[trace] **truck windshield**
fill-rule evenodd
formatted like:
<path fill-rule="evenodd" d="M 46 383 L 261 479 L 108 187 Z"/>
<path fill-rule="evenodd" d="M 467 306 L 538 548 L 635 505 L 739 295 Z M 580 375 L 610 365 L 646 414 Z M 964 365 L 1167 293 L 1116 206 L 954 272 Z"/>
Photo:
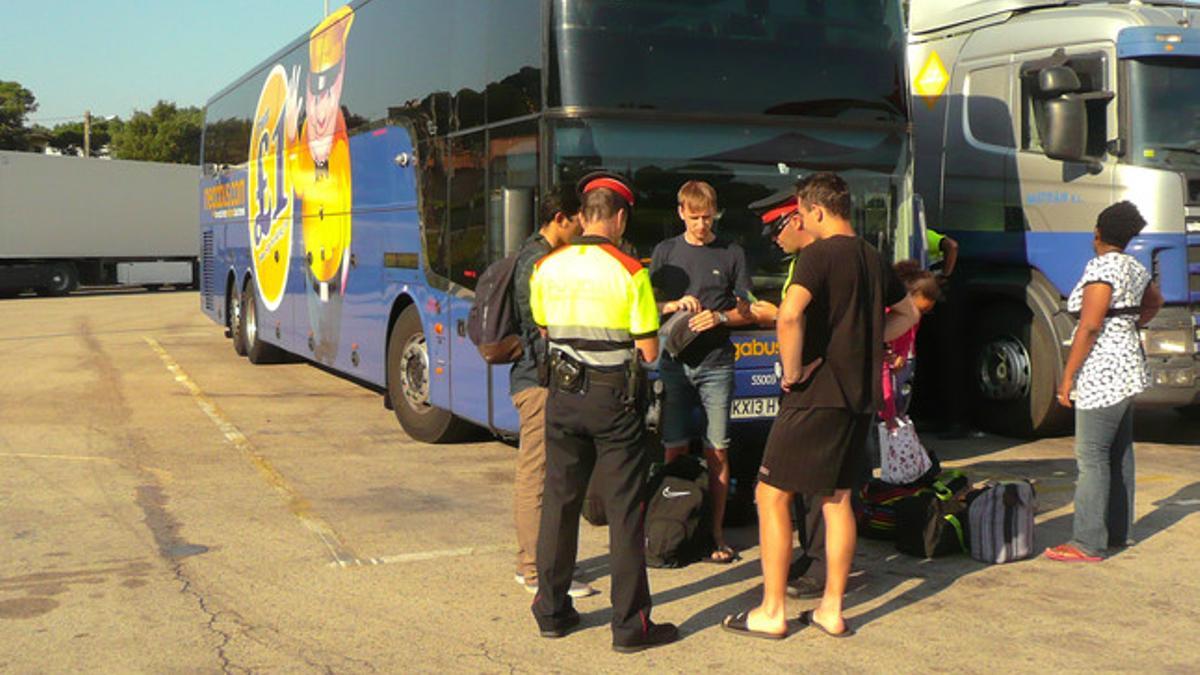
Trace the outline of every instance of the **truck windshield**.
<path fill-rule="evenodd" d="M 572 186 L 583 174 L 601 167 L 617 171 L 632 179 L 637 202 L 625 235 L 646 263 L 656 243 L 682 233 L 683 227 L 677 213 L 677 191 L 684 182 L 694 179 L 707 181 L 717 190 L 719 206 L 718 235 L 739 243 L 744 249 L 757 295 L 777 302 L 788 264 L 777 247 L 761 235 L 762 222 L 746 205 L 793 185 L 799 176 L 821 168 L 840 172 L 852 188 L 854 204 L 853 223 L 870 242 L 891 255 L 901 179 L 908 161 L 906 141 L 902 132 L 866 130 L 802 129 L 725 125 L 688 125 L 574 118 L 556 123 L 552 141 L 555 181 Z"/>
<path fill-rule="evenodd" d="M 1130 92 L 1131 109 L 1132 161 L 1137 164 L 1180 170 L 1200 170 L 1200 59 L 1183 57 L 1134 60 L 1131 65 Z"/>
<path fill-rule="evenodd" d="M 904 80 L 904 35 L 899 3 L 892 0 L 660 0 L 636 2 L 625 0 L 554 0 L 552 23 L 550 105 L 718 114 L 766 114 L 829 117 L 867 121 L 901 121 L 907 118 Z"/>

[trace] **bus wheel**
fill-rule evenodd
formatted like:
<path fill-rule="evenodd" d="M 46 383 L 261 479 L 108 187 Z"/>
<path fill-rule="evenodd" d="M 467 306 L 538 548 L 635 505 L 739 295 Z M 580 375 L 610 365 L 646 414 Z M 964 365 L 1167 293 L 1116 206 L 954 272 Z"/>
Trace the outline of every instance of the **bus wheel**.
<path fill-rule="evenodd" d="M 399 315 L 388 342 L 387 363 L 387 387 L 395 416 L 407 434 L 415 440 L 428 443 L 451 442 L 465 437 L 472 429 L 470 424 L 456 417 L 448 411 L 433 406 L 430 402 L 430 368 L 426 340 L 416 307 L 410 306 Z"/>
<path fill-rule="evenodd" d="M 239 333 L 245 350 L 245 354 L 249 361 L 254 364 L 276 363 L 282 360 L 282 351 L 277 347 L 262 340 L 257 323 L 256 295 L 251 283 L 247 285 L 241 298 L 241 320 Z"/>
<path fill-rule="evenodd" d="M 999 305 L 985 310 L 976 325 L 971 373 L 978 402 L 976 409 L 976 423 L 982 428 L 997 434 L 1012 436 L 1031 436 L 1051 434 L 1061 430 L 1068 419 L 1067 411 L 1055 401 L 1058 352 L 1050 328 L 1043 319 L 1033 317 L 1028 309 L 1014 305 Z"/>
<path fill-rule="evenodd" d="M 57 263 L 52 266 L 49 279 L 43 289 L 44 294 L 50 296 L 63 296 L 68 294 L 78 287 L 78 276 L 75 267 L 68 263 Z"/>
<path fill-rule="evenodd" d="M 227 301 L 227 310 L 226 314 L 229 324 L 229 328 L 235 352 L 238 356 L 246 356 L 246 346 L 243 338 L 241 322 L 242 320 L 242 294 L 237 291 L 235 287 L 231 287 Z"/>

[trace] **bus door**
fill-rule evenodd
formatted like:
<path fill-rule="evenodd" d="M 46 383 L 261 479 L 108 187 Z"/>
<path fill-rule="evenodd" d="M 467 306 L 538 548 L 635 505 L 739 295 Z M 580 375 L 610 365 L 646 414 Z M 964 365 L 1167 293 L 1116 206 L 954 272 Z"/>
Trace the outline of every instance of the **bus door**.
<path fill-rule="evenodd" d="M 536 121 L 529 120 L 491 129 L 489 133 L 487 158 L 489 179 L 488 200 L 488 223 L 489 261 L 498 260 L 519 250 L 524 241 L 536 228 L 535 195 L 538 184 L 538 129 Z M 489 427 L 496 429 L 515 432 L 519 427 L 519 416 L 510 398 L 509 377 L 511 366 L 504 364 L 490 367 L 488 388 L 490 392 L 489 411 Z"/>
<path fill-rule="evenodd" d="M 487 186 L 485 156 L 485 131 L 450 138 L 446 160 L 449 177 L 449 269 L 451 281 L 449 298 L 451 409 L 454 414 L 485 426 L 488 420 L 488 367 L 467 335 L 466 325 L 479 275 L 486 269 L 488 249 L 486 219 Z"/>

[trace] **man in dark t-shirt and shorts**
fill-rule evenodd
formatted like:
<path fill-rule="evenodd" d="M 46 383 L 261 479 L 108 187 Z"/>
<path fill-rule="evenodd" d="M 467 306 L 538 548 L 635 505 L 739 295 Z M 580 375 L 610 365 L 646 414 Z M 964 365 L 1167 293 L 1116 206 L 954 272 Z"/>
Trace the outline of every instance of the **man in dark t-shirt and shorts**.
<path fill-rule="evenodd" d="M 917 313 L 891 266 L 874 247 L 857 237 L 849 220 L 851 203 L 848 185 L 838 175 L 822 171 L 797 183 L 797 212 L 779 234 L 781 243 L 806 231 L 817 240 L 800 251 L 792 281 L 785 290 L 777 322 L 783 376 L 781 409 L 768 437 L 756 491 L 765 595 L 759 608 L 726 617 L 722 627 L 737 634 L 774 638 L 786 637 L 786 581 L 792 554 L 791 502 L 795 494 L 818 496 L 826 527 L 826 585 L 820 606 L 801 615 L 801 623 L 810 624 L 832 636 L 845 637 L 854 633 L 842 616 L 842 601 L 856 545 L 856 527 L 850 499 L 851 490 L 867 463 L 866 439 L 882 397 L 880 377 L 884 342 L 900 335 L 916 321 Z"/>

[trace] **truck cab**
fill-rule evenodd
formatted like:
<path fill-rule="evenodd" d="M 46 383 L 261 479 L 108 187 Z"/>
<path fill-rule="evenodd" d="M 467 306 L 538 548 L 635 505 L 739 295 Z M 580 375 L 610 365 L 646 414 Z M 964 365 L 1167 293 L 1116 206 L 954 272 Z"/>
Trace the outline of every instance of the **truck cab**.
<path fill-rule="evenodd" d="M 1173 0 L 1122 3 L 1038 0 L 915 0 L 911 3 L 909 46 L 917 190 L 923 195 L 930 227 L 956 238 L 960 247 L 958 288 L 964 309 L 959 337 L 967 343 L 969 384 L 981 425 L 995 432 L 1022 435 L 1050 432 L 1066 422 L 1066 412 L 1053 399 L 1075 326 L 1064 301 L 1092 256 L 1091 239 L 1098 212 L 1121 199 L 1135 203 L 1149 224 L 1126 250 L 1152 272 L 1168 304 L 1142 335 L 1154 386 L 1139 398 L 1139 404 L 1194 407 L 1200 399 L 1197 383 L 1200 311 L 1200 5 Z"/>

